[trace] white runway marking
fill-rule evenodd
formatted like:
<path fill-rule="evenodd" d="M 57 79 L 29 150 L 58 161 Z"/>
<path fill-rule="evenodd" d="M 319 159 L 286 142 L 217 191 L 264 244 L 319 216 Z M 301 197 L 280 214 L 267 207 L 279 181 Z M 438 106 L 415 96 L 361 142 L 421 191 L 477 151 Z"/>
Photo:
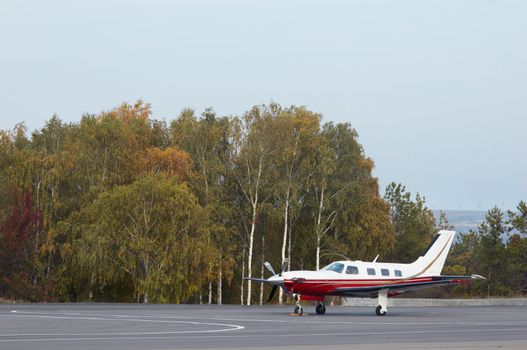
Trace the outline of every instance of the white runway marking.
<path fill-rule="evenodd" d="M 273 334 L 272 337 L 283 337 L 334 336 L 359 336 L 382 335 L 413 334 L 442 333 L 446 333 L 483 332 L 487 333 L 518 332 L 516 331 L 526 332 L 527 328 L 509 328 L 505 329 L 470 329 L 462 330 L 458 329 L 444 330 L 400 331 L 372 332 L 357 332 L 335 333 L 313 333 L 277 334 Z M 21 339 L 0 339 L 0 342 L 15 342 L 60 341 L 82 341 L 105 340 L 138 340 L 161 339 L 203 339 L 203 337 L 195 336 L 187 336 L 145 337 L 140 336 L 136 337 L 89 337 L 83 338 L 79 337 L 69 338 L 43 338 Z M 269 335 L 249 334 L 243 335 L 212 335 L 206 337 L 208 338 L 234 338 L 269 337 Z"/>
<path fill-rule="evenodd" d="M 130 322 L 156 323 L 175 324 L 185 324 L 201 326 L 226 327 L 226 328 L 203 330 L 193 330 L 166 332 L 145 332 L 123 333 L 93 333 L 71 334 L 0 334 L 0 337 L 27 336 L 51 336 L 76 335 L 83 336 L 92 335 L 96 336 L 115 335 L 152 335 L 175 334 L 210 333 L 226 332 L 244 329 L 246 328 L 240 325 L 211 322 L 178 321 L 172 320 L 157 320 L 136 318 L 136 316 L 127 316 L 121 315 L 117 316 L 113 315 L 100 315 L 105 317 L 92 317 L 97 315 L 68 314 L 64 313 L 49 314 L 43 313 L 23 312 L 15 310 L 11 310 L 14 315 L 3 315 L 8 317 L 23 318 L 44 318 L 59 319 L 84 320 Z M 120 317 L 118 318 L 107 318 L 109 317 Z M 1 341 L 9 341 L 7 340 L 0 340 Z"/>
<path fill-rule="evenodd" d="M 373 322 L 353 321 L 332 321 L 328 320 L 328 316 L 313 315 L 312 317 L 296 319 L 294 321 L 309 324 L 346 324 L 369 325 L 454 325 L 469 325 L 490 326 L 495 325 L 495 323 L 483 322 L 403 322 L 389 322 L 377 321 Z M 187 316 L 182 317 L 172 316 L 167 316 L 155 314 L 150 314 L 138 316 L 136 315 L 109 314 L 91 313 L 87 313 L 83 314 L 67 312 L 58 312 L 56 313 L 46 313 L 46 315 L 60 315 L 83 316 L 90 316 L 113 317 L 126 318 L 130 317 L 139 318 L 144 318 L 175 319 L 193 319 Z M 284 320 L 270 319 L 233 318 L 211 317 L 195 317 L 199 319 L 225 321 L 248 322 L 277 323 L 291 323 L 293 319 Z M 527 326 L 527 323 L 519 323 L 516 321 L 505 321 L 499 323 L 506 326 L 508 322 L 515 326 Z M 30 313 L 33 314 L 40 314 L 38 313 Z"/>
<path fill-rule="evenodd" d="M 480 323 L 476 322 L 386 322 L 380 321 L 374 322 L 352 321 L 329 321 L 327 316 L 323 316 L 313 315 L 312 317 L 318 320 L 309 320 L 305 318 L 295 319 L 294 321 L 309 324 L 345 324 L 368 325 L 433 325 L 431 326 L 440 325 L 467 325 L 490 326 L 495 325 L 495 323 L 483 322 Z M 288 323 L 292 322 L 292 319 L 288 320 L 259 319 L 241 318 L 230 318 L 208 317 L 203 319 L 212 320 L 225 321 L 248 322 L 277 323 Z M 527 326 L 527 323 L 519 323 L 516 321 L 504 321 L 499 323 L 502 325 L 508 325 L 507 322 L 515 326 Z M 161 316 L 142 316 L 145 317 L 174 318 L 178 319 L 177 317 Z"/>
<path fill-rule="evenodd" d="M 120 314 L 80 313 L 63 312 L 49 313 L 27 312 L 21 312 L 14 310 L 10 312 L 15 313 L 37 315 L 45 315 L 45 317 L 52 317 L 54 314 L 56 318 L 61 318 L 61 316 L 72 316 L 93 317 L 116 317 L 116 319 L 108 319 L 110 320 L 121 321 L 125 320 L 167 323 L 205 324 L 215 324 L 227 326 L 236 326 L 227 324 L 195 322 L 187 321 L 173 321 L 149 320 L 144 318 L 155 318 L 172 320 L 189 319 L 190 317 L 186 316 L 182 317 L 158 315 L 124 315 Z M 312 315 L 315 320 L 303 318 L 293 321 L 308 324 L 345 324 L 368 325 L 429 325 L 434 326 L 438 325 L 483 326 L 492 326 L 496 323 L 482 322 L 395 322 L 377 321 L 373 322 L 353 321 L 329 321 L 327 316 Z M 224 321 L 247 322 L 276 323 L 289 323 L 293 320 L 260 319 L 242 318 L 201 317 L 194 318 L 199 319 Z M 509 321 L 505 320 L 500 323 L 502 325 L 527 326 L 527 323 L 518 323 L 518 321 Z M 139 320 L 129 319 L 131 318 L 143 318 Z"/>

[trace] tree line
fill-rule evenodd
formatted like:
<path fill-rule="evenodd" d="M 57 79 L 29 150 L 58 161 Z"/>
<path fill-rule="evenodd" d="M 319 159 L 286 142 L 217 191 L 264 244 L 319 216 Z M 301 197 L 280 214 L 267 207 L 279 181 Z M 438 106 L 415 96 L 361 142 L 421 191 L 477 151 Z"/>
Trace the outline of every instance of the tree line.
<path fill-rule="evenodd" d="M 366 156 L 355 129 L 348 123 L 323 123 L 321 115 L 299 106 L 284 107 L 275 103 L 255 106 L 240 116 L 219 116 L 210 108 L 198 116 L 192 109 L 185 109 L 174 119 L 168 122 L 151 118 L 151 105 L 138 101 L 96 115 L 84 114 L 79 122 L 65 123 L 54 115 L 42 129 L 31 132 L 22 124 L 0 134 L 0 298 L 34 301 L 102 301 L 180 303 L 262 303 L 266 287 L 242 280 L 244 276 L 265 277 L 264 261 L 270 261 L 277 269 L 284 259 L 290 259 L 289 269 L 317 269 L 334 260 L 343 259 L 373 260 L 379 254 L 379 260 L 409 262 L 420 255 L 438 229 L 450 227 L 445 216 L 437 223 L 421 195 L 413 197 L 402 184 L 391 183 L 380 195 L 378 180 L 371 175 L 375 163 Z M 478 273 L 487 275 L 488 281 L 448 290 L 457 295 L 501 295 L 523 293 L 527 280 L 526 205 L 521 201 L 516 212 L 509 212 L 507 221 L 499 208 L 492 209 L 478 231 L 464 235 L 454 247 L 445 269 L 450 273 Z"/>

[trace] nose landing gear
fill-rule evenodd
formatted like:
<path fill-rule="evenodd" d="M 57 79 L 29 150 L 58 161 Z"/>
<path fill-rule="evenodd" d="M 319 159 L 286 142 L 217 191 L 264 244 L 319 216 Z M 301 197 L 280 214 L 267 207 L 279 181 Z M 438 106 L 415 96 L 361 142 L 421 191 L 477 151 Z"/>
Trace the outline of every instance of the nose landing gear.
<path fill-rule="evenodd" d="M 385 316 L 387 312 L 387 308 L 388 294 L 387 290 L 382 290 L 378 292 L 378 305 L 375 310 L 376 315 L 379 316 Z"/>
<path fill-rule="evenodd" d="M 295 295 L 296 303 L 295 310 L 294 308 L 294 313 L 299 316 L 302 316 L 303 314 L 303 309 L 300 303 L 300 300 L 301 298 L 299 294 L 297 295 Z"/>
<path fill-rule="evenodd" d="M 303 308 L 299 305 L 297 305 L 294 310 L 294 313 L 300 316 L 304 315 L 303 314 Z"/>

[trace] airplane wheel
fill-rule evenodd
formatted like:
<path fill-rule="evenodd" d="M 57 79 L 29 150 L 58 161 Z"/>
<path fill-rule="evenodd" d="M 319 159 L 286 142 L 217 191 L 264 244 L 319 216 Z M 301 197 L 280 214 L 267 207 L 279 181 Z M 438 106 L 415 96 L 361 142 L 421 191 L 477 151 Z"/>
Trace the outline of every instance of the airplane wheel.
<path fill-rule="evenodd" d="M 303 314 L 303 310 L 302 307 L 298 306 L 296 306 L 294 310 L 294 313 L 300 316 L 304 315 Z"/>
<path fill-rule="evenodd" d="M 325 304 L 321 303 L 316 306 L 315 310 L 317 314 L 321 315 L 325 314 L 326 310 Z"/>
<path fill-rule="evenodd" d="M 380 305 L 376 307 L 375 311 L 377 316 L 384 316 L 386 315 L 386 311 L 382 311 L 382 307 Z"/>

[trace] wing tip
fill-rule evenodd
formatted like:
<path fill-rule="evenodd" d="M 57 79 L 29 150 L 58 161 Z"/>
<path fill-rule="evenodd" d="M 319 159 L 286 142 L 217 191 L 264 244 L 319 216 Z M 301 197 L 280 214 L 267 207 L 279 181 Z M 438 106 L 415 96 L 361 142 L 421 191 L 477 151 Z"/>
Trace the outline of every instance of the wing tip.
<path fill-rule="evenodd" d="M 483 276 L 476 274 L 472 274 L 471 277 L 472 279 L 479 280 L 487 280 L 487 278 Z"/>

